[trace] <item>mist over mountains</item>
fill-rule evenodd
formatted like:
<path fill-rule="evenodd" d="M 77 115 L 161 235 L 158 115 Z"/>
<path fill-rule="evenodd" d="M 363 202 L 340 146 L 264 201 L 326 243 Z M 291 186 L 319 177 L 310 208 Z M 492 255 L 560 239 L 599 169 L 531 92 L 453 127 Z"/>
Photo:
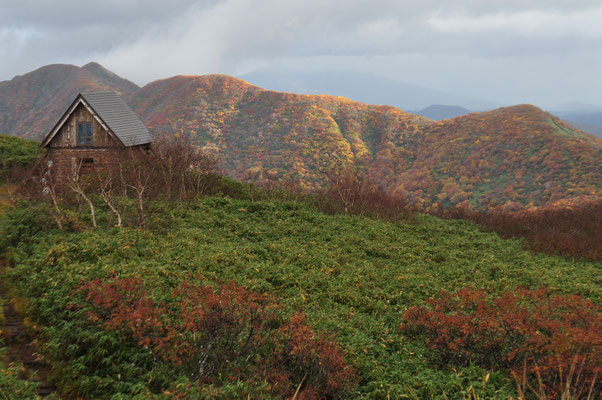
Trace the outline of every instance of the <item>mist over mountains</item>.
<path fill-rule="evenodd" d="M 421 110 L 434 104 L 453 105 L 461 106 L 474 111 L 481 111 L 499 107 L 501 104 L 486 100 L 458 95 L 417 85 L 400 82 L 369 73 L 351 70 L 303 69 L 276 67 L 262 69 L 240 76 L 240 78 L 260 87 L 271 90 L 304 94 L 325 94 L 344 97 L 370 104 L 386 104 L 408 111 Z"/>
<path fill-rule="evenodd" d="M 472 112 L 490 110 L 503 105 L 494 101 L 464 96 L 426 87 L 397 81 L 364 71 L 350 69 L 341 70 L 293 68 L 281 67 L 262 68 L 240 76 L 240 78 L 265 89 L 302 94 L 324 94 L 343 97 L 370 104 L 386 104 L 435 120 L 442 120 L 468 114 Z M 544 107 L 554 114 L 576 125 L 581 129 L 602 139 L 602 107 L 577 101 Z"/>

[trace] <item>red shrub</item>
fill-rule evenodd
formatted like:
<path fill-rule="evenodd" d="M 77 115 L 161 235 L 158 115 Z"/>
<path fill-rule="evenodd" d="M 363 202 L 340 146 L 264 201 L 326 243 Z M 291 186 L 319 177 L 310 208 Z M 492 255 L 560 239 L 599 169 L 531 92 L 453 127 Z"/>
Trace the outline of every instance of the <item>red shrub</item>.
<path fill-rule="evenodd" d="M 504 293 L 499 298 L 489 299 L 483 290 L 464 289 L 454 294 L 442 292 L 439 298 L 429 301 L 430 308 L 414 307 L 405 312 L 402 329 L 424 334 L 428 346 L 439 351 L 444 362 L 463 364 L 475 362 L 487 368 L 496 367 L 510 368 L 514 376 L 523 376 L 523 368 L 527 368 L 525 376 L 535 387 L 537 382 L 548 395 L 556 396 L 564 389 L 562 385 L 567 383 L 568 372 L 572 370 L 572 384 L 579 386 L 570 388 L 576 393 L 586 393 L 602 371 L 602 334 L 600 330 L 602 323 L 600 308 L 588 300 L 575 295 L 554 295 L 544 288 L 537 290 L 521 289 Z"/>
<path fill-rule="evenodd" d="M 529 247 L 533 250 L 551 254 L 557 254 L 594 260 L 602 260 L 602 241 L 599 236 L 602 231 L 602 200 L 575 205 L 558 206 L 536 209 L 523 209 L 508 211 L 501 208 L 491 209 L 487 211 L 475 211 L 459 207 L 446 210 L 435 214 L 444 218 L 463 219 L 471 221 L 490 229 L 505 237 L 525 237 Z"/>
<path fill-rule="evenodd" d="M 191 379 L 201 382 L 214 382 L 217 378 L 226 376 L 233 380 L 263 380 L 269 383 L 272 394 L 290 398 L 300 386 L 297 399 L 335 398 L 344 395 L 356 382 L 355 373 L 346 363 L 342 353 L 335 341 L 317 334 L 307 325 L 304 314 L 298 313 L 287 320 L 283 319 L 281 307 L 270 296 L 251 292 L 233 282 L 220 283 L 215 286 L 184 283 L 172 293 L 172 304 L 168 308 L 152 300 L 139 279 L 117 278 L 107 282 L 93 281 L 81 288 L 91 309 L 88 314 L 91 321 L 102 324 L 107 329 L 120 331 L 140 345 L 153 350 L 164 361 L 180 366 Z"/>

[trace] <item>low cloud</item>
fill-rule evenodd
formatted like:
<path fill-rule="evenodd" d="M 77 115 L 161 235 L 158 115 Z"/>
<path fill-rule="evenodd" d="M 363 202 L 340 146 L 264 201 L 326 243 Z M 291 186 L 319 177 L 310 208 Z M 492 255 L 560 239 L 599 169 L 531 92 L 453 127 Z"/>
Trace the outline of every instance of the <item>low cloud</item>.
<path fill-rule="evenodd" d="M 46 2 L 28 0 L 17 2 L 0 2 L 0 56 L 7 61 L 0 65 L 0 79 L 7 79 L 45 64 L 59 62 L 82 64 L 94 60 L 140 84 L 177 74 L 225 73 L 238 75 L 257 67 L 282 63 L 347 68 L 351 61 L 356 68 L 363 68 L 403 81 L 412 81 L 453 91 L 466 90 L 463 94 L 516 102 L 523 100 L 552 103 L 578 99 L 596 102 L 596 94 L 589 93 L 591 88 L 602 92 L 602 79 L 599 74 L 602 58 L 602 7 L 598 1 L 533 0 L 529 2 L 510 0 L 403 1 L 391 0 L 349 0 L 345 2 L 330 0 L 220 0 L 210 1 L 176 0 L 167 3 L 158 0 L 134 1 L 114 0 L 92 3 L 69 0 Z M 467 76 L 483 84 L 476 87 L 444 76 Z M 556 97 L 551 99 L 543 88 L 556 82 Z M 509 81 L 521 82 L 522 87 L 508 94 Z M 567 72 L 567 65 L 576 69 Z M 562 80 L 568 74 L 572 79 Z"/>

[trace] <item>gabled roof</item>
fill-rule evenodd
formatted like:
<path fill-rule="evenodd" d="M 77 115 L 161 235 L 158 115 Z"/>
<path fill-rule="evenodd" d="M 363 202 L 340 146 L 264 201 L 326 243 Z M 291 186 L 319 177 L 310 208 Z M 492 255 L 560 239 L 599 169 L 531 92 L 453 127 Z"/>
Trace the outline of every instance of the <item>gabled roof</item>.
<path fill-rule="evenodd" d="M 153 142 L 153 137 L 144 124 L 117 93 L 111 92 L 93 92 L 89 93 L 80 93 L 55 126 L 44 139 L 42 142 L 42 147 L 47 146 L 66 121 L 71 114 L 79 104 L 83 104 L 106 130 L 125 145 L 126 147 L 147 144 Z"/>

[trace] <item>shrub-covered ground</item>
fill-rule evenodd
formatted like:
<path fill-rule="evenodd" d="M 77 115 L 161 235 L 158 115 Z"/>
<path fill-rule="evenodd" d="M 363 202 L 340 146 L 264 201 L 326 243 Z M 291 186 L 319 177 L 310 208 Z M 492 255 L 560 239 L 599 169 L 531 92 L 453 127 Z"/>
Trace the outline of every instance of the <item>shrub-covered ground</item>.
<path fill-rule="evenodd" d="M 178 305 L 174 292 L 184 284 L 214 286 L 231 280 L 255 295 L 273 296 L 281 321 L 303 312 L 311 336 L 324 337 L 339 346 L 356 385 L 340 396 L 351 398 L 462 398 L 476 392 L 483 398 L 505 398 L 516 395 L 516 385 L 507 371 L 444 363 L 441 355 L 415 336 L 406 336 L 400 328 L 403 314 L 412 306 L 423 306 L 443 289 L 451 293 L 466 287 L 483 289 L 494 295 L 515 287 L 538 288 L 545 285 L 553 293 L 579 294 L 599 305 L 602 291 L 602 264 L 534 254 L 523 249 L 518 240 L 504 240 L 469 223 L 419 215 L 410 221 L 392 222 L 342 215 L 327 215 L 306 204 L 282 201 L 253 201 L 209 196 L 193 204 L 184 217 L 177 207 L 156 202 L 149 213 L 154 221 L 149 228 L 105 228 L 64 232 L 56 230 L 52 219 L 39 205 L 24 205 L 5 213 L 2 223 L 1 248 L 14 267 L 5 271 L 5 276 L 28 302 L 30 315 L 46 341 L 45 354 L 55 368 L 55 382 L 63 394 L 95 398 L 145 398 L 149 395 L 228 398 L 276 398 L 273 380 L 254 381 L 239 371 L 228 371 L 204 381 L 203 388 L 189 382 L 199 379 L 175 361 L 167 362 L 151 345 L 157 332 L 138 320 L 122 326 L 112 320 L 123 303 L 95 299 L 89 292 L 89 282 L 112 284 L 126 278 L 143 286 L 145 295 L 140 304 L 160 307 L 174 319 Z M 99 227 L 108 223 L 108 213 L 99 211 Z M 147 320 L 154 313 L 134 307 Z M 304 388 L 307 372 L 300 374 L 299 387 Z M 147 345 L 137 340 L 146 335 Z M 139 337 L 135 329 L 145 330 Z"/>
<path fill-rule="evenodd" d="M 23 366 L 9 363 L 2 359 L 5 355 L 5 349 L 0 346 L 0 396 L 3 395 L 9 399 L 19 399 L 23 400 L 38 399 L 36 390 L 37 384 L 34 382 L 21 378 Z"/>
<path fill-rule="evenodd" d="M 3 177 L 11 168 L 18 167 L 29 167 L 36 163 L 40 158 L 42 154 L 39 143 L 37 142 L 12 136 L 0 135 L 0 177 Z"/>

